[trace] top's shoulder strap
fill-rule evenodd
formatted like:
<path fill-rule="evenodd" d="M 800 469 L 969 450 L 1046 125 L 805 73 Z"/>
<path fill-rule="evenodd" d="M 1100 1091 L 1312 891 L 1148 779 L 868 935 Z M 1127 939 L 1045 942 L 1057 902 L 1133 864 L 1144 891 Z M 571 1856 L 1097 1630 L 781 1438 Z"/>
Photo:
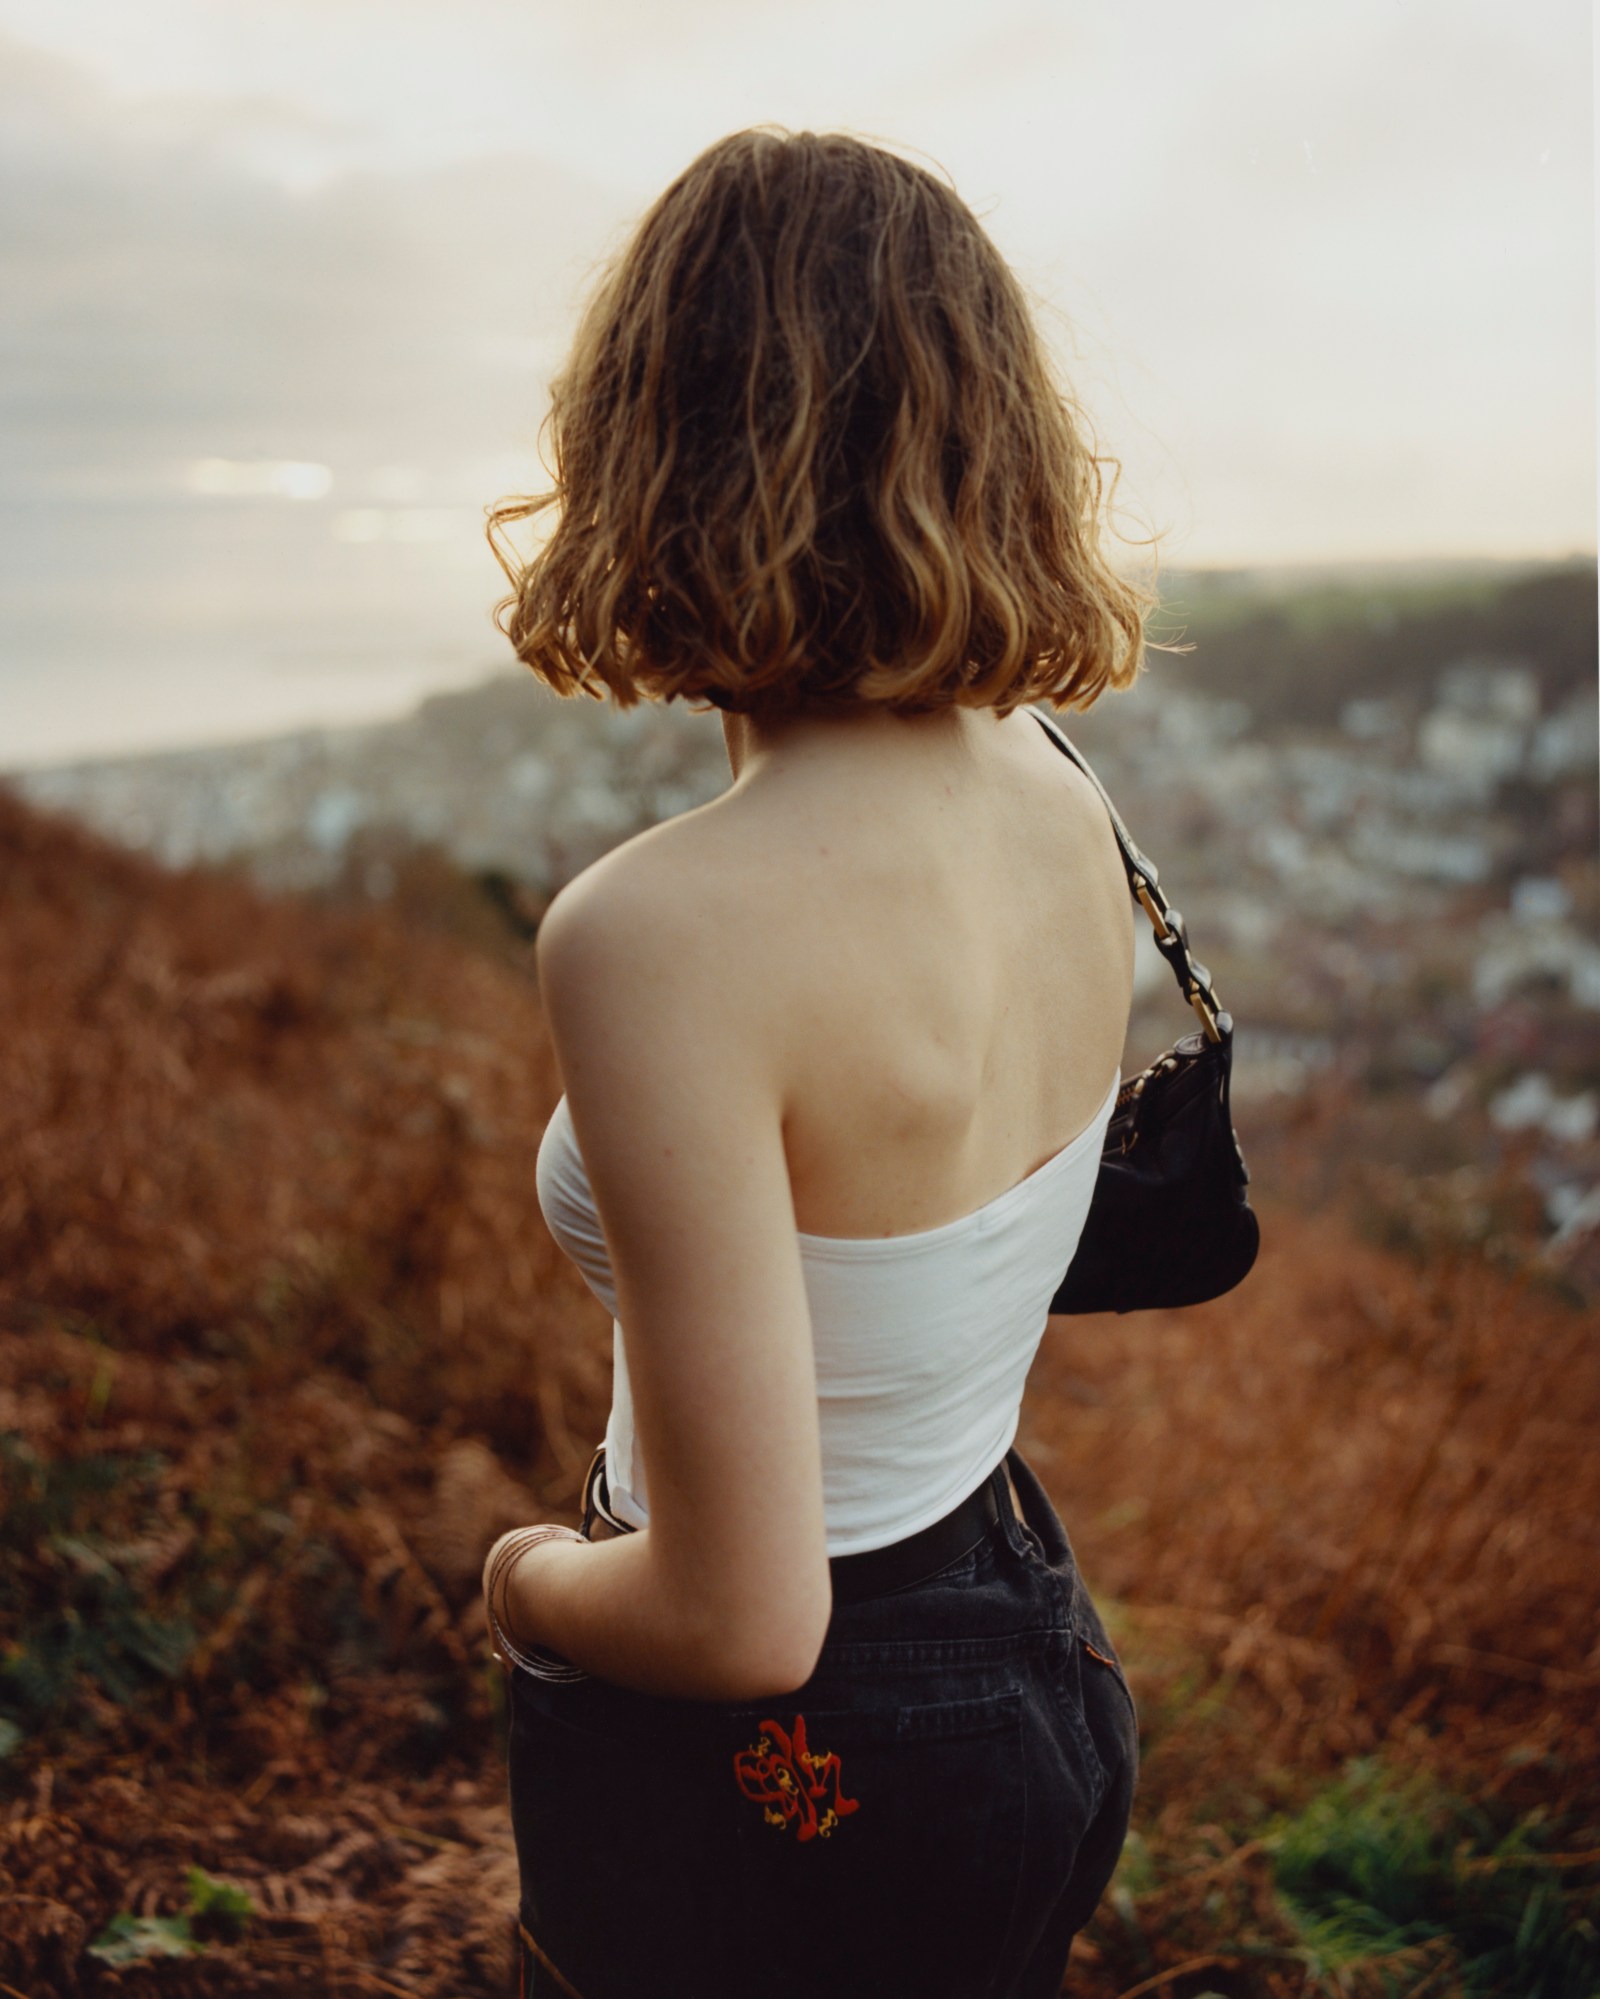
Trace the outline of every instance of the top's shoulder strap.
<path fill-rule="evenodd" d="M 1192 956 L 1188 948 L 1185 920 L 1180 912 L 1170 906 L 1160 888 L 1157 869 L 1135 842 L 1090 765 L 1055 721 L 1038 707 L 1028 709 L 1061 751 L 1085 774 L 1099 795 L 1111 818 L 1132 892 L 1151 921 L 1157 947 L 1170 965 L 1185 1000 L 1194 1008 L 1209 1039 L 1221 1039 L 1216 1017 L 1223 1012 L 1212 987 L 1210 971 Z M 1225 1014 L 1223 1032 L 1231 1032 L 1231 1022 Z"/>

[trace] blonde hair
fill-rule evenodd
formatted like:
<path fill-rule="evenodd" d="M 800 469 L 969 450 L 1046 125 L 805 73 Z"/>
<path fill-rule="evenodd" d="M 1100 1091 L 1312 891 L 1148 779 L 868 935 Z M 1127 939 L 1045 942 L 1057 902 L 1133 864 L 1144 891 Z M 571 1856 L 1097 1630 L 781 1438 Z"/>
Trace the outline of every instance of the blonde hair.
<path fill-rule="evenodd" d="M 1137 678 L 1153 595 L 1117 577 L 1099 550 L 1103 463 L 1080 434 L 1081 413 L 1058 387 L 1020 285 L 967 205 L 925 168 L 853 136 L 759 129 L 738 132 L 707 149 L 659 198 L 599 285 L 552 391 L 553 490 L 488 508 L 488 539 L 512 587 L 494 617 L 524 663 L 558 694 L 610 694 L 619 706 L 686 697 L 757 717 L 885 704 L 907 712 L 957 705 L 1009 710 L 1031 700 L 1078 708 Z M 526 562 L 502 546 L 504 527 L 558 507 L 553 533 Z"/>

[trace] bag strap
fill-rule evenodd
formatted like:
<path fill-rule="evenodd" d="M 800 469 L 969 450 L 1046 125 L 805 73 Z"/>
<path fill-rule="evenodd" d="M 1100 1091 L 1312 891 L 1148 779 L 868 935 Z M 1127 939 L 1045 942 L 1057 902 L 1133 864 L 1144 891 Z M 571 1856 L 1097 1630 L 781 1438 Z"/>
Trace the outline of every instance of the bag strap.
<path fill-rule="evenodd" d="M 1131 890 L 1152 923 L 1156 945 L 1171 968 L 1184 999 L 1193 1006 L 1210 1041 L 1219 1042 L 1232 1030 L 1231 1018 L 1225 1014 L 1213 990 L 1210 971 L 1192 956 L 1188 947 L 1185 921 L 1180 911 L 1171 907 L 1160 889 L 1157 869 L 1138 847 L 1096 774 L 1054 719 L 1031 705 L 1029 711 L 1056 745 L 1087 777 L 1109 812 Z"/>

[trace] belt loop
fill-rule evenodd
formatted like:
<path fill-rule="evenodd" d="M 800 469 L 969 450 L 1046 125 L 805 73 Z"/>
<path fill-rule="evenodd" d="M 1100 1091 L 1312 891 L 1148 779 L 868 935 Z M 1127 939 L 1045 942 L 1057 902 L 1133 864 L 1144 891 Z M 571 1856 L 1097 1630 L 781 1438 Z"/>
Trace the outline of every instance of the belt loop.
<path fill-rule="evenodd" d="M 599 1515 L 598 1486 L 603 1474 L 605 1444 L 603 1440 L 593 1453 L 583 1482 L 581 1503 L 582 1507 L 581 1531 L 586 1538 L 592 1538 L 595 1525 Z"/>
<path fill-rule="evenodd" d="M 1019 1517 L 1026 1525 L 1017 1530 L 1037 1539 L 1046 1567 L 1055 1574 L 1058 1594 L 1068 1621 L 1075 1630 L 1082 1623 L 1082 1606 L 1088 1595 L 1065 1525 L 1033 1468 L 1014 1445 L 1005 1461 L 1014 1481 Z"/>
<path fill-rule="evenodd" d="M 1029 1552 L 1010 1478 L 1010 1467 L 1015 1451 L 1014 1447 L 996 1467 L 992 1477 L 995 1499 L 1007 1543 L 1016 1554 L 1025 1555 Z"/>
<path fill-rule="evenodd" d="M 632 1524 L 621 1520 L 613 1511 L 606 1472 L 606 1445 L 603 1439 L 595 1450 L 584 1480 L 582 1499 L 583 1510 L 582 1531 L 586 1538 L 594 1539 L 597 1524 L 603 1523 L 614 1535 L 637 1531 Z"/>

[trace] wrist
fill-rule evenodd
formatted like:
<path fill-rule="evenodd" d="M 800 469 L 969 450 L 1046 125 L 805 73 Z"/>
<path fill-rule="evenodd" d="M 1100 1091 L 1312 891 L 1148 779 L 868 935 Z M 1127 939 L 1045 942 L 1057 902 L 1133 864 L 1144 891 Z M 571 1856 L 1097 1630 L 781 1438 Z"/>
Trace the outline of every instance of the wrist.
<path fill-rule="evenodd" d="M 535 1603 L 543 1582 L 531 1573 L 542 1550 L 586 1540 L 578 1530 L 552 1523 L 510 1531 L 494 1544 L 484 1565 L 484 1592 L 491 1638 L 496 1655 L 504 1664 L 520 1666 L 542 1678 L 579 1678 L 588 1676 L 558 1656 L 541 1649 Z"/>
<path fill-rule="evenodd" d="M 575 1544 L 585 1545 L 582 1536 L 570 1529 L 530 1542 L 510 1558 L 499 1596 L 499 1618 L 508 1635 L 519 1644 L 538 1643 L 542 1637 L 541 1626 L 549 1621 L 541 1616 L 540 1605 L 548 1603 L 546 1588 L 552 1562 L 564 1558 Z"/>

